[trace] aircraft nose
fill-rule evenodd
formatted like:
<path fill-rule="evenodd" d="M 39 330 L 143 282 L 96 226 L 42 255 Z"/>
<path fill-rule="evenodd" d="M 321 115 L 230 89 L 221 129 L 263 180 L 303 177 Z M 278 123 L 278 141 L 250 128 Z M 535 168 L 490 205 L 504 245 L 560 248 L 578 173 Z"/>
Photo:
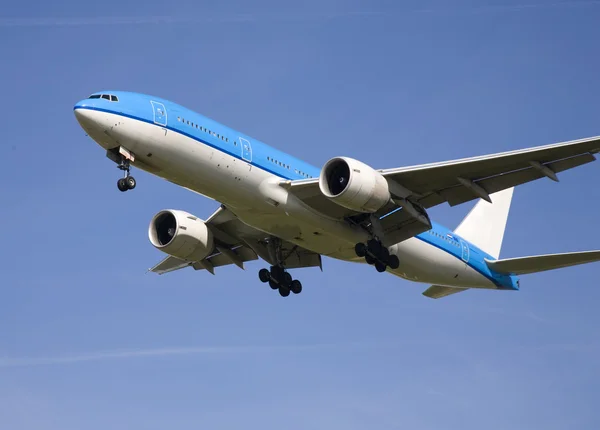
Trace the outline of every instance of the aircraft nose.
<path fill-rule="evenodd" d="M 94 122 L 90 102 L 90 100 L 81 100 L 74 105 L 74 114 L 77 120 L 81 126 L 85 129 L 90 128 L 88 127 L 93 126 Z"/>
<path fill-rule="evenodd" d="M 84 99 L 74 105 L 74 115 L 79 124 L 86 134 L 104 148 L 111 149 L 119 146 L 119 143 L 107 135 L 106 131 L 111 122 L 106 112 L 100 110 L 101 107 L 96 99 Z"/>
<path fill-rule="evenodd" d="M 75 105 L 74 110 L 74 114 L 77 120 L 80 124 L 81 126 L 85 128 L 85 123 L 89 121 L 89 114 L 86 109 L 83 109 L 82 106 Z"/>
<path fill-rule="evenodd" d="M 105 118 L 94 109 L 95 105 L 93 104 L 94 100 L 82 100 L 74 105 L 74 115 L 77 121 L 86 134 L 96 140 L 100 137 L 105 127 Z"/>

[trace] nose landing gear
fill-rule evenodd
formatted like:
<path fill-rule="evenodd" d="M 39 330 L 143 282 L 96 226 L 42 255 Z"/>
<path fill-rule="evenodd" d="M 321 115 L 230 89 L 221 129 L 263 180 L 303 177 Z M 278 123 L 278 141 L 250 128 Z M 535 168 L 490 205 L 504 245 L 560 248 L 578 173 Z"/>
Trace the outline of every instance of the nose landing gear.
<path fill-rule="evenodd" d="M 120 191 L 123 192 L 134 189 L 136 186 L 136 181 L 134 177 L 130 175 L 130 161 L 122 156 L 120 162 L 117 167 L 124 172 L 124 177 L 119 179 L 117 182 L 117 186 Z"/>

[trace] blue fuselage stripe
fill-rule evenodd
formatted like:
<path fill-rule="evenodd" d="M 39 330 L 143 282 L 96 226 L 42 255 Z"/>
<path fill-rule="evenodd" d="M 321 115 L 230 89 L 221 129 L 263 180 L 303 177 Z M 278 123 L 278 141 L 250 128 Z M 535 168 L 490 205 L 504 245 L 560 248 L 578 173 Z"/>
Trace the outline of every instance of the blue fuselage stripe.
<path fill-rule="evenodd" d="M 281 178 L 288 179 L 294 179 L 291 177 L 287 177 L 266 167 L 263 165 L 243 159 L 241 155 L 232 152 L 199 137 L 174 127 L 167 125 L 166 126 L 145 118 L 134 115 L 121 112 L 117 112 L 106 109 L 94 107 L 77 107 L 73 110 L 84 109 L 102 112 L 137 120 L 143 122 L 181 134 L 185 136 L 231 156 L 270 173 Z"/>

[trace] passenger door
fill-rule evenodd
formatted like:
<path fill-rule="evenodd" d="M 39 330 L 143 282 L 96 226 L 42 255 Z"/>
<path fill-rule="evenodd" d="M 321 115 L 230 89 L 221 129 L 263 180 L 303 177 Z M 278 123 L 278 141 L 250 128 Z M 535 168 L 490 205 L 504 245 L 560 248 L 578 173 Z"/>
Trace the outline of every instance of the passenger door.
<path fill-rule="evenodd" d="M 167 123 L 167 113 L 165 108 L 163 104 L 158 102 L 152 101 L 151 102 L 153 110 L 153 119 L 154 123 L 161 126 L 166 127 Z"/>
<path fill-rule="evenodd" d="M 462 250 L 462 260 L 466 263 L 468 263 L 469 259 L 469 248 L 468 243 L 462 240 L 460 240 L 460 242 Z"/>
<path fill-rule="evenodd" d="M 252 150 L 251 145 L 249 141 L 240 137 L 239 139 L 241 147 L 242 155 L 242 159 L 248 162 L 252 162 Z"/>

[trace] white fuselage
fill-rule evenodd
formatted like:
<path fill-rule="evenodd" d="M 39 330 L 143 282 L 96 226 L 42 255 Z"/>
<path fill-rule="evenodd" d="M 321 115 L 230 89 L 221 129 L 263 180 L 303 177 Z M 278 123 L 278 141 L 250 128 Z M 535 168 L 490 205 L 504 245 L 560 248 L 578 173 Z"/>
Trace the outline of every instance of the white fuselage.
<path fill-rule="evenodd" d="M 280 178 L 264 170 L 175 131 L 159 126 L 116 114 L 90 110 L 85 110 L 77 113 L 78 119 L 90 137 L 106 149 L 122 146 L 135 154 L 135 166 L 195 192 L 223 203 L 245 224 L 320 254 L 342 260 L 358 262 L 364 261 L 355 255 L 354 244 L 368 240 L 367 232 L 341 220 L 333 219 L 315 211 L 278 184 Z M 497 288 L 490 280 L 456 257 L 428 243 L 412 237 L 391 247 L 389 252 L 398 256 L 401 265 L 395 270 L 388 268 L 388 272 L 409 280 L 438 285 L 477 288 Z"/>

